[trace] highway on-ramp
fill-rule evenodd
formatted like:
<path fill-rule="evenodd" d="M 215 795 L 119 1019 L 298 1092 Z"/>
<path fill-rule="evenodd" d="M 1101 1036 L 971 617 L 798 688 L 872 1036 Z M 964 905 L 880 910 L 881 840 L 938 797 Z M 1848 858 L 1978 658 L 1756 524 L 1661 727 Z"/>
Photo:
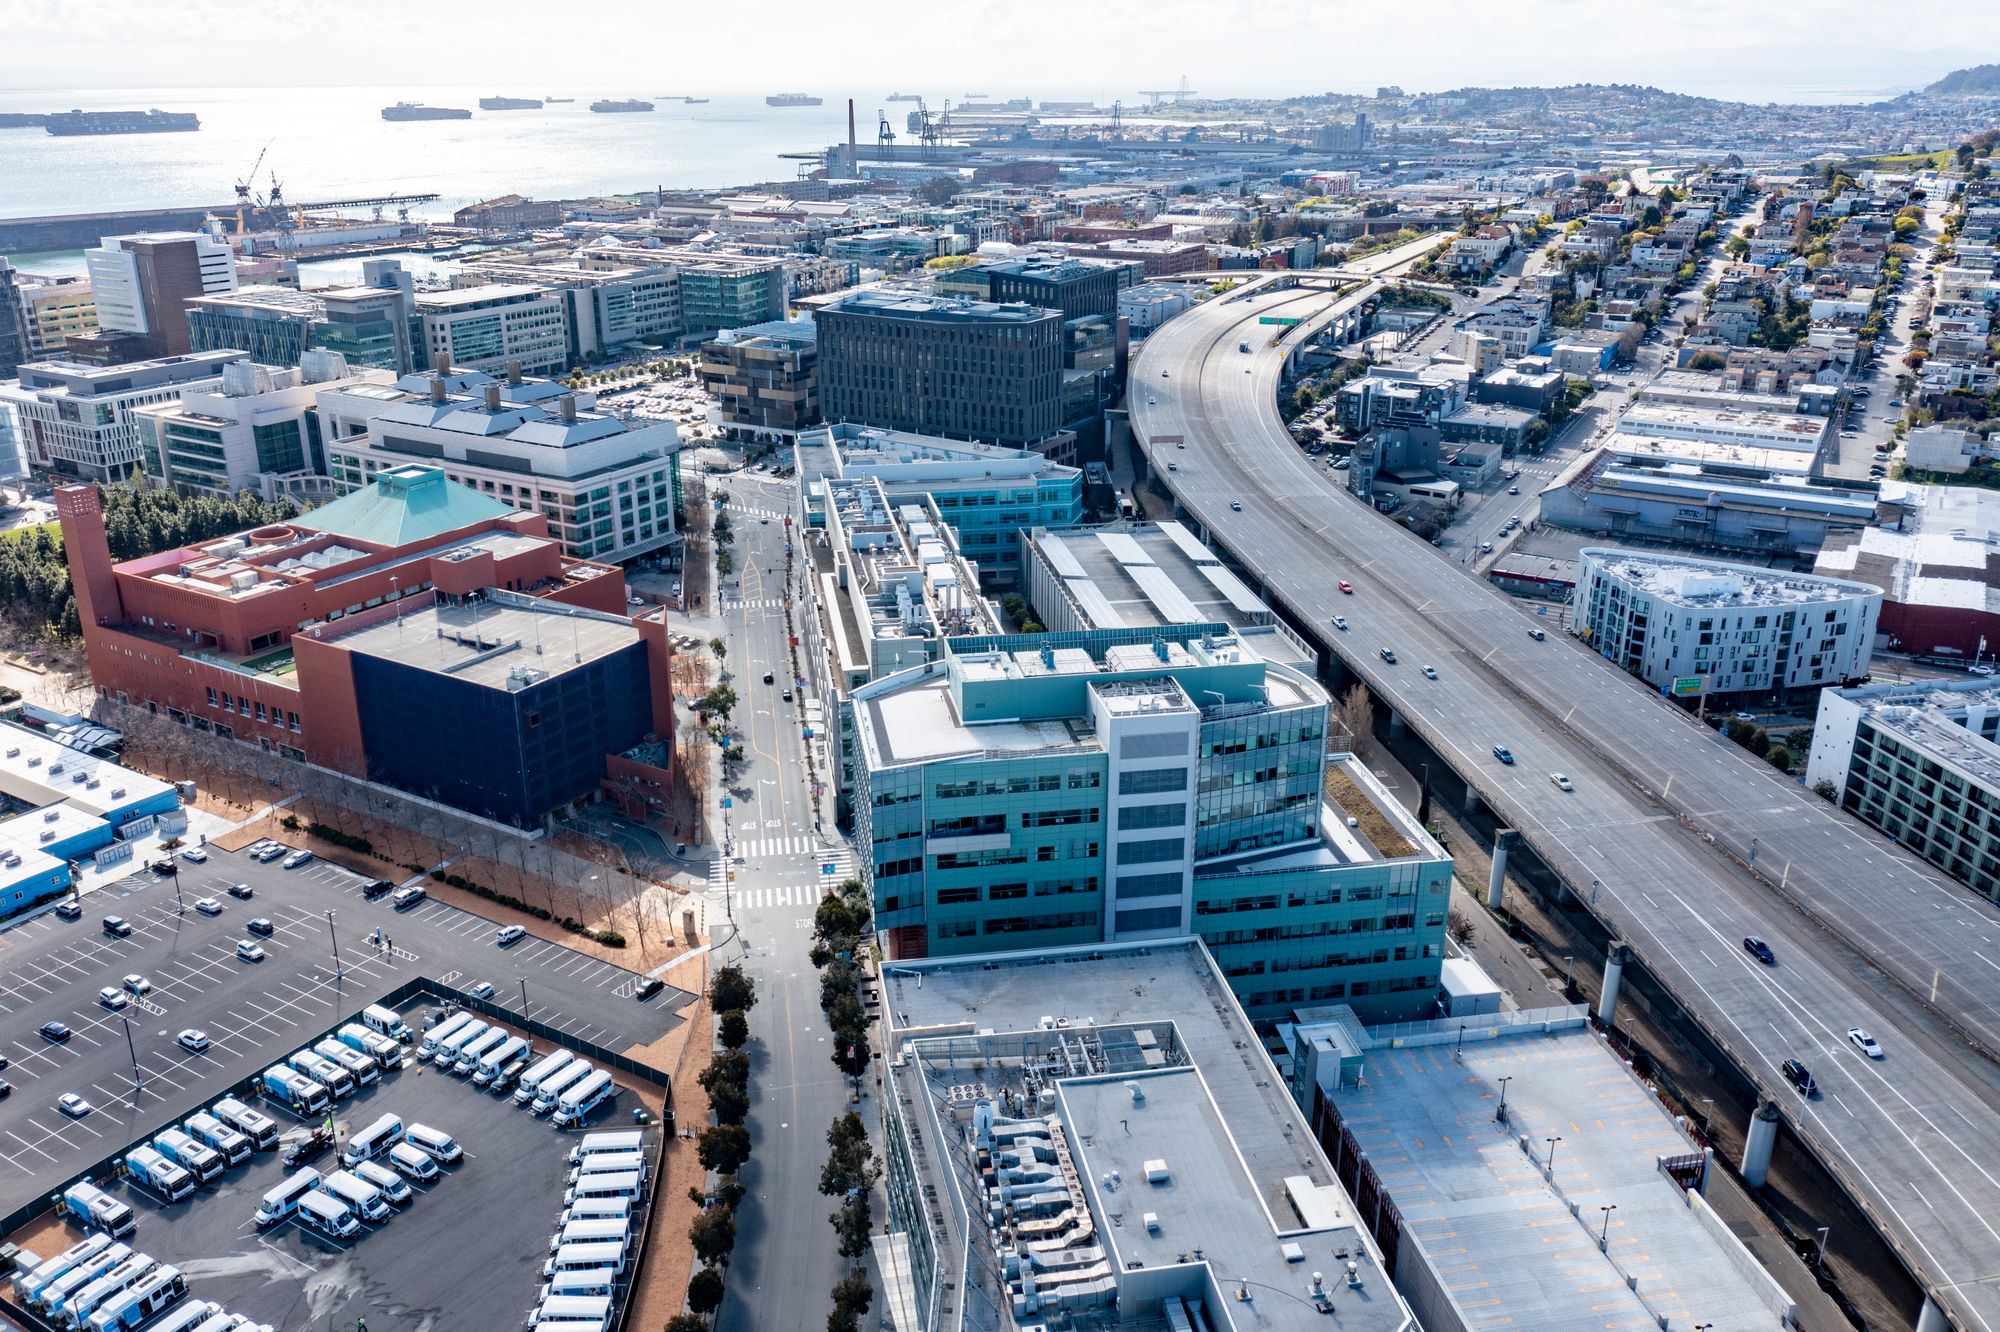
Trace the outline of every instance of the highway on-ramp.
<path fill-rule="evenodd" d="M 1184 511 L 1322 639 L 1590 904 L 1756 1080 L 1867 1211 L 1958 1327 L 2000 1330 L 2000 1071 L 1982 1051 L 2000 1051 L 2000 914 L 1654 695 L 1646 687 L 1553 629 L 1537 642 L 1522 607 L 1344 492 L 1294 444 L 1274 409 L 1290 338 L 1275 346 L 1263 315 L 1309 319 L 1341 296 L 1273 283 L 1204 303 L 1154 333 L 1135 362 L 1128 401 L 1135 438 Z M 1806 1102 L 1788 1090 L 1778 1067 L 1792 1057 L 1811 1067 L 1823 1095 Z M 1846 1041 L 1850 1026 L 1868 1027 L 1888 1050 L 1883 1061 L 1869 1060 Z M 1779 950 L 1775 968 L 1753 961 L 1740 942 L 1754 933 Z M 1550 781 L 1556 771 L 1573 778 L 1573 793 Z M 1511 767 L 1492 755 L 1494 745 L 1512 750 Z"/>

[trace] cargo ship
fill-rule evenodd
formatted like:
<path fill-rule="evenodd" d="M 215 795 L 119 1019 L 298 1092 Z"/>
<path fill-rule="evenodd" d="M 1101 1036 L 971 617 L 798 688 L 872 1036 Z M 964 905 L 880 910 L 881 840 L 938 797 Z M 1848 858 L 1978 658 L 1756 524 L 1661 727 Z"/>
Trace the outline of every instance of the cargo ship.
<path fill-rule="evenodd" d="M 383 108 L 380 113 L 383 120 L 396 122 L 459 119 L 470 119 L 472 114 L 469 109 L 434 107 L 408 102 L 400 102 L 391 107 Z"/>
<path fill-rule="evenodd" d="M 800 93 L 785 93 L 774 95 L 770 95 L 765 98 L 767 105 L 774 107 L 799 107 L 820 106 L 824 102 L 821 97 Z"/>
<path fill-rule="evenodd" d="M 545 97 L 544 101 L 550 104 L 560 104 L 572 103 L 576 100 L 572 97 L 559 97 L 551 95 Z"/>
<path fill-rule="evenodd" d="M 656 108 L 654 102 L 638 99 L 601 99 L 590 104 L 589 110 L 596 113 L 617 113 L 650 112 Z"/>
<path fill-rule="evenodd" d="M 899 92 L 888 95 L 886 100 L 890 102 L 908 102 L 921 100 L 920 95 L 910 94 L 904 94 Z"/>
<path fill-rule="evenodd" d="M 43 123 L 48 134 L 60 136 L 86 136 L 197 131 L 200 127 L 199 117 L 193 113 L 169 112 L 156 109 L 144 111 L 73 111 L 49 113 Z"/>
<path fill-rule="evenodd" d="M 687 96 L 682 99 L 685 105 L 700 105 L 709 103 L 710 99 Z"/>
<path fill-rule="evenodd" d="M 478 105 L 480 109 L 491 111 L 526 109 L 540 109 L 545 104 L 541 99 L 499 96 L 490 96 L 479 99 Z"/>

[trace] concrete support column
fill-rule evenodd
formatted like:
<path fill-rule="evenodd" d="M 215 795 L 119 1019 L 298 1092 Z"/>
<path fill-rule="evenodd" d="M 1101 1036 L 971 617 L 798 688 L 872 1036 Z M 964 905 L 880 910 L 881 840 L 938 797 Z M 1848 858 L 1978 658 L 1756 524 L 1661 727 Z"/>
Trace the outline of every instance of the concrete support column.
<path fill-rule="evenodd" d="M 1741 1168 L 1741 1173 L 1746 1184 L 1753 1188 L 1761 1188 L 1766 1181 L 1779 1123 L 1779 1110 L 1774 1102 L 1760 1098 L 1758 1106 L 1750 1121 Z"/>
<path fill-rule="evenodd" d="M 1597 1009 L 1597 1020 L 1607 1029 L 1611 1027 L 1622 976 L 1622 968 L 1630 956 L 1629 946 L 1620 940 L 1608 946 L 1603 985 Z"/>
<path fill-rule="evenodd" d="M 1402 738 L 1406 732 L 1406 723 L 1402 715 L 1392 710 L 1388 720 L 1388 733 L 1392 739 Z"/>
<path fill-rule="evenodd" d="M 1490 910 L 1498 911 L 1503 907 L 1504 878 L 1510 845 L 1517 835 L 1515 829 L 1503 828 L 1497 831 L 1492 856 L 1486 903 Z"/>
<path fill-rule="evenodd" d="M 1480 798 L 1476 789 L 1468 783 L 1463 802 L 1463 811 L 1465 815 L 1470 816 L 1478 812 L 1480 805 Z"/>
<path fill-rule="evenodd" d="M 1949 1321 L 1933 1299 L 1927 1295 L 1924 1300 L 1916 1325 L 1916 1332 L 1951 1332 Z"/>

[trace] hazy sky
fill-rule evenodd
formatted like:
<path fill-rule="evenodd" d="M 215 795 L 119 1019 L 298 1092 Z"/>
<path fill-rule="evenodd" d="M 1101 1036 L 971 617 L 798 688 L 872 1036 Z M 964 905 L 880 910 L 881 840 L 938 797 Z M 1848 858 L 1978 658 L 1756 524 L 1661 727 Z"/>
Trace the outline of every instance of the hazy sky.
<path fill-rule="evenodd" d="M 2000 58 L 2000 4 L 1951 6 L 1949 23 L 1907 22 L 1875 0 L 1748 6 L 1734 0 L 1436 0 L 991 0 L 941 5 L 814 0 L 648 0 L 551 4 L 544 0 L 271 0 L 249 5 L 187 0 L 7 0 L 0 13 L 0 88 L 252 85 L 595 87 L 642 83 L 697 93 L 799 90 L 873 95 L 903 87 L 941 97 L 980 93 L 1130 97 L 1141 87 L 1172 86 L 1185 74 L 1198 92 L 1270 96 L 1304 91 L 1593 81 L 1647 83 L 1697 92 L 1781 95 L 1795 89 L 1883 90 L 1920 86 L 1953 68 Z"/>

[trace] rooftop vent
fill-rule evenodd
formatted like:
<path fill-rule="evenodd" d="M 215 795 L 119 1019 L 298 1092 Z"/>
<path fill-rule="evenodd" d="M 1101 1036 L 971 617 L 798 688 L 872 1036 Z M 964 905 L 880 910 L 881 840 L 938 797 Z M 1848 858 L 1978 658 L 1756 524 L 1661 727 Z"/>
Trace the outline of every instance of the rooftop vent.
<path fill-rule="evenodd" d="M 1147 1182 L 1156 1185 L 1165 1184 L 1171 1182 L 1171 1174 L 1165 1158 L 1156 1158 L 1145 1161 L 1144 1166 Z"/>

